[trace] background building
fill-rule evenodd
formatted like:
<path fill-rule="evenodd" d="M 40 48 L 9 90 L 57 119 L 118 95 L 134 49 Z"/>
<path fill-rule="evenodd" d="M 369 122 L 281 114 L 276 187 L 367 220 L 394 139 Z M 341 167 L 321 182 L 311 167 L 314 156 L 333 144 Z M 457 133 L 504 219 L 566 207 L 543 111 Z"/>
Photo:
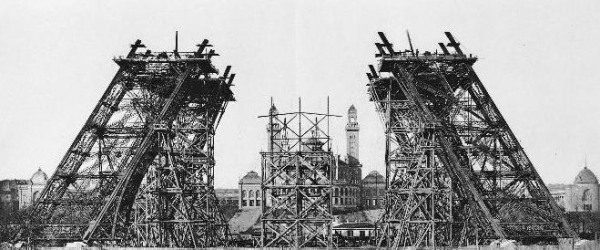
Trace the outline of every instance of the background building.
<path fill-rule="evenodd" d="M 371 171 L 362 181 L 362 188 L 363 206 L 365 209 L 369 209 L 382 208 L 384 203 L 385 197 L 385 179 L 383 175 L 376 171 Z"/>
<path fill-rule="evenodd" d="M 553 197 L 561 207 L 563 207 L 567 212 L 588 211 L 599 211 L 600 206 L 599 191 L 600 186 L 596 175 L 589 169 L 586 165 L 575 178 L 573 184 L 549 184 L 548 187 Z"/>
<path fill-rule="evenodd" d="M 260 207 L 262 202 L 261 193 L 261 178 L 259 174 L 254 171 L 249 171 L 245 176 L 240 179 L 239 184 L 239 208 L 250 207 Z"/>
<path fill-rule="evenodd" d="M 20 180 L 16 179 L 10 180 L 0 180 L 0 214 L 6 214 L 26 208 L 33 204 L 39 197 L 47 182 L 48 178 L 47 174 L 40 169 L 38 169 L 29 180 Z"/>
<path fill-rule="evenodd" d="M 358 210 L 362 204 L 361 194 L 362 166 L 359 159 L 359 127 L 357 119 L 357 111 L 353 104 L 348 108 L 348 119 L 346 127 L 346 157 L 342 160 L 339 154 L 336 158 L 333 183 L 334 188 L 333 197 L 333 205 L 334 213 Z"/>
<path fill-rule="evenodd" d="M 383 176 L 376 171 L 373 171 L 363 179 L 362 176 L 362 164 L 360 163 L 359 150 L 360 146 L 359 135 L 360 128 L 358 122 L 357 111 L 353 104 L 348 109 L 347 117 L 346 134 L 346 157 L 336 155 L 333 177 L 333 191 L 332 200 L 334 213 L 343 213 L 366 209 L 381 208 L 383 203 L 385 190 L 385 181 Z M 261 194 L 261 183 L 262 179 L 258 173 L 254 171 L 249 171 L 239 182 L 239 208 L 254 207 L 260 207 L 262 199 Z M 278 135 L 279 127 L 270 127 L 274 125 L 267 125 L 267 138 Z M 268 145 L 268 150 L 276 152 L 289 145 L 283 140 L 279 145 Z M 278 112 L 275 106 L 271 106 L 269 110 L 269 114 L 277 114 Z M 320 143 L 316 141 L 312 143 Z M 310 146 L 310 142 L 306 144 Z"/>

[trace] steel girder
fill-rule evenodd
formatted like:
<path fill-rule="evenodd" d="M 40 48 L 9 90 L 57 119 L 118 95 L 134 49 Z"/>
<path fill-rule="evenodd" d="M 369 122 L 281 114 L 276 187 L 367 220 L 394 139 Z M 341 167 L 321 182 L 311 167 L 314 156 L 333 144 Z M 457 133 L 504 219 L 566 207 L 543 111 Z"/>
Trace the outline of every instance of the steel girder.
<path fill-rule="evenodd" d="M 299 111 L 283 114 L 272 112 L 268 115 L 270 132 L 269 151 L 261 152 L 262 158 L 262 196 L 261 239 L 262 247 L 292 247 L 297 249 L 304 247 L 332 247 L 332 241 L 332 174 L 334 162 L 334 157 L 330 148 L 329 125 L 329 114 L 318 114 Z"/>
<path fill-rule="evenodd" d="M 137 49 L 144 46 L 138 39 L 126 57 L 114 60 L 121 67 L 56 170 L 34 207 L 28 229 L 18 234 L 17 238 L 29 238 L 35 241 L 51 241 L 55 243 L 67 241 L 108 242 L 120 244 L 170 246 L 176 241 L 179 246 L 213 246 L 225 235 L 214 237 L 213 227 L 223 227 L 223 219 L 215 205 L 212 179 L 214 162 L 212 150 L 214 132 L 228 102 L 234 100 L 230 88 L 234 75 L 229 75 L 229 66 L 223 76 L 218 76 L 218 70 L 211 64 L 211 57 L 215 55 L 214 50 L 204 51 L 209 46 L 207 39 L 200 45 L 197 52 L 185 52 L 137 53 Z M 174 226 L 155 229 L 163 236 L 160 241 L 142 234 L 146 233 L 138 228 L 150 219 L 153 225 L 167 223 Z M 174 238 L 180 228 L 189 227 L 190 224 L 202 224 L 202 228 L 212 232 L 191 234 L 186 240 Z M 141 185 L 145 191 L 148 183 L 160 183 L 160 187 L 171 188 L 176 180 L 178 186 L 167 192 L 161 189 L 150 192 L 137 192 Z M 143 206 L 157 207 L 148 217 L 133 216 Z M 201 164 L 187 162 L 198 157 L 204 159 Z M 172 194 L 177 187 L 180 194 Z M 151 240 L 135 241 L 142 238 Z"/>
<path fill-rule="evenodd" d="M 450 34 L 446 33 L 455 52 L 451 54 L 444 44 L 440 43 L 443 54 L 419 54 L 411 50 L 396 52 L 381 32 L 382 43 L 376 43 L 381 58 L 378 70 L 371 66 L 369 91 L 385 124 L 388 141 L 386 158 L 388 185 L 386 212 L 382 218 L 384 227 L 381 242 L 396 247 L 407 246 L 464 245 L 479 239 L 515 239 L 527 243 L 542 241 L 554 241 L 575 236 L 543 182 L 472 68 L 476 58 L 464 55 L 459 45 Z M 422 209 L 418 204 L 411 201 L 423 188 L 420 175 L 412 174 L 397 165 L 427 169 L 431 162 L 415 159 L 414 155 L 427 155 L 427 149 L 415 150 L 416 141 L 431 140 L 432 152 L 439 160 L 433 162 L 441 165 L 438 183 L 446 177 L 451 182 L 452 202 L 437 202 L 430 210 L 452 211 L 446 219 L 431 219 L 435 216 L 423 217 L 422 213 L 406 213 Z M 436 239 L 421 236 L 424 240 L 411 236 L 407 224 L 427 222 L 430 226 L 427 232 Z M 428 192 L 440 193 L 444 190 L 436 187 L 427 187 Z M 411 194 L 403 197 L 396 194 L 404 192 Z M 404 105 L 404 109 L 397 108 L 400 102 Z M 400 162 L 393 156 L 402 155 Z M 406 116 L 407 112 L 414 112 L 413 116 Z M 457 204 L 464 204 L 461 209 L 457 209 Z M 456 226 L 463 225 L 459 233 Z M 435 229 L 436 222 L 441 224 Z"/>

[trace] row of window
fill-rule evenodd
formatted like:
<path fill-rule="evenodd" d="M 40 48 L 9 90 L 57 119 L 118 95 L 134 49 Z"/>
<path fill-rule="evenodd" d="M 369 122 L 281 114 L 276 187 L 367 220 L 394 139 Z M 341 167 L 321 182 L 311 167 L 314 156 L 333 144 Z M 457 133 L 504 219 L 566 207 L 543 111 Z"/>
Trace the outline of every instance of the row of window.
<path fill-rule="evenodd" d="M 355 198 L 334 198 L 334 205 L 356 205 L 357 202 Z"/>
<path fill-rule="evenodd" d="M 375 233 L 371 230 L 346 230 L 334 229 L 334 234 L 338 236 L 355 237 L 360 237 L 373 236 L 374 234 Z M 354 233 L 357 232 L 356 234 Z"/>
<path fill-rule="evenodd" d="M 334 196 L 338 197 L 341 196 L 357 196 L 360 191 L 356 188 L 334 188 Z M 241 195 L 241 199 L 252 198 L 260 198 L 261 194 L 260 190 L 242 190 Z M 364 189 L 364 196 L 377 196 L 377 189 Z M 384 196 L 385 194 L 385 190 L 379 188 L 379 195 Z M 316 189 L 308 189 L 309 193 L 316 193 L 319 191 Z M 291 190 L 289 189 L 284 189 L 285 191 L 282 190 L 283 194 L 288 194 Z"/>
<path fill-rule="evenodd" d="M 262 197 L 261 196 L 261 194 L 260 190 L 251 190 L 246 193 L 246 190 L 242 190 L 241 195 L 241 197 L 242 199 L 246 198 L 247 193 L 249 198 L 254 198 L 256 196 L 258 198 Z"/>
<path fill-rule="evenodd" d="M 358 189 L 352 188 L 334 188 L 334 196 L 356 196 L 358 193 Z"/>
<path fill-rule="evenodd" d="M 384 199 L 367 199 L 366 201 L 365 199 L 366 205 L 367 206 L 382 206 L 384 203 Z"/>
<path fill-rule="evenodd" d="M 256 206 L 258 206 L 256 207 L 261 206 L 261 200 L 242 200 L 241 202 L 242 207 L 246 207 L 249 206 L 251 207 Z"/>
<path fill-rule="evenodd" d="M 354 198 L 334 198 L 334 205 L 355 205 L 357 204 L 357 200 Z M 366 206 L 382 206 L 384 203 L 384 199 L 365 199 Z"/>
<path fill-rule="evenodd" d="M 364 189 L 364 195 L 367 196 L 375 196 L 379 195 L 377 193 L 377 189 Z M 385 194 L 385 190 L 383 189 L 379 189 L 379 194 L 380 196 L 384 196 Z"/>

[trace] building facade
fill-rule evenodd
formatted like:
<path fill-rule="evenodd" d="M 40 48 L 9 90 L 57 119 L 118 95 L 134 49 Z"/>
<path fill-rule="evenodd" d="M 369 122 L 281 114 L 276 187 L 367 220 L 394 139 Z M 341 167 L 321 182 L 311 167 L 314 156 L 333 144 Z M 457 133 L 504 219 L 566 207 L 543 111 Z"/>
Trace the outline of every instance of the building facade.
<path fill-rule="evenodd" d="M 385 177 L 376 171 L 371 171 L 362 181 L 362 187 L 363 207 L 366 209 L 371 209 L 382 208 L 384 204 L 385 196 Z"/>
<path fill-rule="evenodd" d="M 262 205 L 261 188 L 261 178 L 259 174 L 254 171 L 249 171 L 245 176 L 240 179 L 239 184 L 239 208 L 252 207 L 259 207 Z"/>
<path fill-rule="evenodd" d="M 588 211 L 592 212 L 599 211 L 600 207 L 600 199 L 599 195 L 600 187 L 597 177 L 586 165 L 578 174 L 575 178 L 573 184 L 549 184 L 548 187 L 555 201 L 568 212 L 577 212 Z"/>
<path fill-rule="evenodd" d="M 334 213 L 340 212 L 355 211 L 361 208 L 362 203 L 361 194 L 362 166 L 359 159 L 359 130 L 360 130 L 357 118 L 357 111 L 353 104 L 348 108 L 347 118 L 348 118 L 345 130 L 346 130 L 346 151 L 347 153 L 345 159 L 341 159 L 339 155 L 337 156 L 334 170 L 333 189 L 333 195 L 332 199 Z"/>
<path fill-rule="evenodd" d="M 382 202 L 377 200 L 383 200 L 385 184 L 382 176 L 375 171 L 379 177 L 374 179 L 370 174 L 362 179 L 362 165 L 360 161 L 359 152 L 360 145 L 359 136 L 360 128 L 358 122 L 357 110 L 352 104 L 347 111 L 346 138 L 346 153 L 345 157 L 336 155 L 333 171 L 333 186 L 332 201 L 334 213 L 342 213 L 360 210 L 363 208 L 377 208 L 381 207 Z M 250 171 L 239 181 L 239 208 L 261 206 L 262 199 L 261 194 L 261 177 L 256 171 Z M 276 144 L 272 143 L 268 143 L 268 151 L 277 152 L 281 151 L 290 145 L 280 138 Z M 275 126 L 279 124 L 268 124 L 266 129 L 267 135 L 267 142 L 270 142 L 272 136 L 278 136 L 281 128 Z M 322 143 L 316 140 L 305 143 L 307 148 L 313 145 L 319 147 L 318 143 Z M 271 106 L 269 110 L 269 114 L 277 114 L 278 110 L 275 106 Z M 369 195 L 369 200 L 364 200 L 363 195 Z M 364 190 L 365 180 L 368 191 Z"/>
<path fill-rule="evenodd" d="M 20 180 L 16 179 L 10 180 L 0 180 L 0 213 L 3 214 L 10 214 L 9 213 L 24 209 L 30 206 L 38 199 L 48 180 L 48 175 L 39 168 L 32 176 L 29 180 Z"/>

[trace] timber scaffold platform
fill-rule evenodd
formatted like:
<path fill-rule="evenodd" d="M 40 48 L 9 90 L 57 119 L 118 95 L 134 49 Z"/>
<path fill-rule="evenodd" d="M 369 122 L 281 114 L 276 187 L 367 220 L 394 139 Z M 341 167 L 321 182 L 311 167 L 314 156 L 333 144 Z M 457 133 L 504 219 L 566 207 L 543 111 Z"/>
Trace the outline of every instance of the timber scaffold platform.
<path fill-rule="evenodd" d="M 394 249 L 405 247 L 456 247 L 488 243 L 492 240 L 516 239 L 524 244 L 546 242 L 559 243 L 576 237 L 550 193 L 473 68 L 478 58 L 464 54 L 459 44 L 449 32 L 444 33 L 450 42 L 438 44 L 441 53 L 425 51 L 421 53 L 413 47 L 408 34 L 410 50 L 396 51 L 385 35 L 379 32 L 380 42 L 376 42 L 378 66 L 369 65 L 368 92 L 385 127 L 386 149 L 386 203 L 384 213 L 380 221 L 379 246 Z"/>
<path fill-rule="evenodd" d="M 214 136 L 220 120 L 229 102 L 235 100 L 231 88 L 235 74 L 230 74 L 231 67 L 227 66 L 223 74 L 212 64 L 212 59 L 217 55 L 208 40 L 204 40 L 194 52 L 180 52 L 177 48 L 171 52 L 138 51 L 146 46 L 138 39 L 127 55 L 113 59 L 119 66 L 118 71 L 66 153 L 32 210 L 31 219 L 15 238 L 43 245 L 54 245 L 75 241 L 82 241 L 90 244 L 156 247 L 207 247 L 223 245 L 227 239 L 227 223 L 218 208 L 213 186 L 214 178 Z"/>

